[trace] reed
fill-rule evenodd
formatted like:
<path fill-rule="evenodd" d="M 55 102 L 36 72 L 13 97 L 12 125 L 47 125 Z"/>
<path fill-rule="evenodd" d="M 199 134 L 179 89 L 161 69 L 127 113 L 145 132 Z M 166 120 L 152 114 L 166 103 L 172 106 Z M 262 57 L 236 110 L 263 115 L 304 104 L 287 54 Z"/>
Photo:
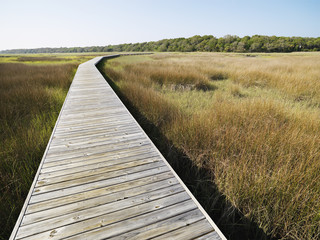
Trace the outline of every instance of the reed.
<path fill-rule="evenodd" d="M 66 94 L 78 64 L 40 65 L 42 66 L 18 63 L 0 63 L 0 187 L 0 239 L 8 239 L 14 226 L 29 190 L 35 174 L 45 149 Z"/>
<path fill-rule="evenodd" d="M 154 124 L 164 136 L 170 140 L 174 146 L 188 156 L 199 169 L 206 169 L 211 175 L 211 180 L 233 205 L 237 209 L 247 218 L 255 222 L 269 237 L 283 239 L 319 239 L 320 235 L 320 126 L 320 54 L 258 54 L 254 57 L 238 54 L 192 53 L 194 54 L 157 54 L 135 62 L 133 56 L 123 57 L 105 62 L 103 70 L 114 82 L 124 96 L 143 114 L 146 119 Z M 198 83 L 209 87 L 197 88 Z"/>

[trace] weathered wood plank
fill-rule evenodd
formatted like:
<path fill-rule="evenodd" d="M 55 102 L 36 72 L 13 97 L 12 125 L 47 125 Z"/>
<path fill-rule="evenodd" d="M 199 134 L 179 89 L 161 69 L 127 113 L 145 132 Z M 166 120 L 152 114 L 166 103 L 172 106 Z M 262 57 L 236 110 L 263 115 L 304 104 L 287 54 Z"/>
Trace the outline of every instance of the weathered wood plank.
<path fill-rule="evenodd" d="M 177 229 L 191 224 L 200 220 L 204 219 L 203 214 L 196 207 L 196 209 L 174 216 L 168 215 L 164 217 L 166 217 L 163 221 L 159 218 L 155 219 L 160 221 L 147 225 L 145 221 L 142 228 L 135 229 L 133 228 L 137 226 L 128 227 L 128 225 L 123 225 L 124 231 L 113 237 L 109 239 L 125 240 L 127 239 L 134 240 L 149 239 Z M 132 228 L 135 230 L 130 231 L 130 228 Z M 145 216 L 141 219 L 144 220 Z M 125 222 L 120 224 L 126 224 Z M 177 214 L 177 212 L 174 213 Z M 187 209 L 182 209 L 185 210 Z"/>
<path fill-rule="evenodd" d="M 195 204 L 191 201 L 185 201 L 178 204 L 156 211 L 152 211 L 148 213 L 138 216 L 134 218 L 125 220 L 108 226 L 95 229 L 91 231 L 87 232 L 68 238 L 68 240 L 74 239 L 73 240 L 81 238 L 82 239 L 94 240 L 99 239 L 103 239 L 116 236 L 116 239 L 120 238 L 122 233 L 144 226 L 160 221 L 164 219 L 168 218 L 187 212 L 196 208 Z M 188 233 L 191 235 L 193 233 Z M 143 237 L 139 239 L 144 239 Z"/>
<path fill-rule="evenodd" d="M 119 144 L 131 142 L 136 141 L 141 141 L 145 140 L 144 136 L 141 134 L 137 133 L 135 134 L 125 135 L 125 134 L 121 136 L 112 138 L 98 138 L 90 139 L 90 138 L 85 141 L 81 143 L 73 144 L 75 143 L 68 143 L 70 144 L 54 147 L 52 147 L 49 152 L 47 153 L 52 155 L 55 153 L 59 154 L 64 151 L 69 151 L 67 152 L 73 151 L 77 151 L 86 148 L 86 149 L 92 147 L 103 145 L 114 144 Z"/>
<path fill-rule="evenodd" d="M 75 131 L 65 131 L 55 134 L 55 139 L 63 137 L 73 138 L 71 137 L 78 136 L 89 135 L 93 133 L 100 133 L 104 132 L 106 134 L 111 133 L 117 131 L 122 131 L 126 130 L 129 131 L 134 130 L 135 127 L 130 125 L 122 126 L 123 125 L 110 126 L 109 128 L 104 126 L 99 125 L 101 126 L 95 128 L 85 127 L 84 127 Z"/>
<path fill-rule="evenodd" d="M 187 201 L 189 198 L 185 192 L 180 192 L 174 195 L 166 196 L 164 192 L 163 194 L 157 192 L 154 196 L 151 192 L 144 197 L 135 199 L 136 203 L 124 200 L 117 202 L 112 206 L 111 204 L 95 207 L 87 210 L 77 212 L 60 217 L 42 221 L 38 224 L 29 225 L 20 227 L 17 237 L 19 239 L 34 235 L 40 232 L 42 233 L 35 237 L 39 239 L 47 239 L 51 235 L 51 239 L 58 239 L 68 237 L 82 232 L 91 230 L 111 224 L 116 222 L 121 221 L 146 213 L 158 210 L 178 203 Z M 169 191 L 166 191 L 167 194 L 173 194 Z M 193 202 L 189 200 L 193 206 L 195 206 Z M 52 237 L 52 231 L 56 232 Z"/>
<path fill-rule="evenodd" d="M 122 166 L 117 165 L 113 167 L 111 171 L 107 168 L 100 169 L 95 171 L 90 171 L 82 177 L 78 175 L 73 179 L 73 173 L 71 176 L 67 176 L 58 178 L 57 182 L 51 181 L 47 179 L 42 180 L 35 185 L 34 195 L 42 194 L 48 192 L 55 191 L 61 189 L 69 188 L 85 184 L 92 183 L 104 180 L 111 178 L 115 178 L 121 176 L 127 176 L 134 173 L 139 173 L 139 172 L 143 173 L 143 171 L 156 168 L 157 169 L 161 169 L 168 170 L 167 166 L 161 161 L 154 161 L 153 163 L 149 163 L 132 167 L 128 167 L 122 168 Z"/>
<path fill-rule="evenodd" d="M 82 134 L 74 136 L 67 135 L 56 137 L 52 140 L 52 147 L 66 144 L 69 142 L 75 142 L 83 140 L 101 136 L 101 137 L 106 136 L 112 138 L 110 137 L 117 136 L 121 136 L 138 133 L 139 131 L 136 129 L 122 128 L 118 130 L 114 130 L 114 128 L 112 131 L 108 130 L 105 131 L 107 132 L 97 132 Z"/>
<path fill-rule="evenodd" d="M 152 239 L 158 240 L 162 239 L 179 240 L 186 240 L 193 239 L 197 237 L 201 236 L 210 232 L 212 232 L 212 227 L 206 219 L 204 219 L 199 221 L 170 232 L 154 238 Z"/>
<path fill-rule="evenodd" d="M 120 150 L 127 148 L 151 145 L 150 144 L 146 139 L 142 139 L 141 141 L 131 140 L 130 142 L 130 140 L 123 142 L 112 144 L 108 143 L 104 144 L 98 144 L 92 147 L 88 148 L 81 148 L 68 151 L 68 150 L 63 151 L 63 155 L 62 155 L 64 159 L 69 158 L 86 155 L 93 154 L 103 149 L 112 152 Z M 49 161 L 54 159 L 61 158 L 61 154 L 59 153 L 53 153 L 49 154 L 48 152 L 47 156 L 47 160 Z"/>
<path fill-rule="evenodd" d="M 98 175 L 108 174 L 109 177 L 111 172 L 120 171 L 124 170 L 126 174 L 135 171 L 140 171 L 141 167 L 153 166 L 157 167 L 154 163 L 158 162 L 159 164 L 158 166 L 163 166 L 161 159 L 157 156 L 152 158 L 148 157 L 143 159 L 132 161 L 124 163 L 120 163 L 104 167 L 100 165 L 101 166 L 82 166 L 87 169 L 81 169 L 82 171 L 71 169 L 67 170 L 69 171 L 64 170 L 57 172 L 50 173 L 46 175 L 42 175 L 42 178 L 37 182 L 36 187 L 38 187 L 55 184 L 57 183 L 70 181 L 72 180 Z M 66 183 L 69 184 L 70 182 Z"/>
<path fill-rule="evenodd" d="M 115 118 L 110 124 L 110 119 L 102 118 L 98 118 L 94 119 L 88 120 L 87 121 L 64 123 L 60 125 L 59 131 L 64 132 L 79 130 L 86 128 L 87 129 L 99 127 L 113 128 L 118 126 L 123 127 L 121 126 L 122 124 L 125 128 L 126 125 L 131 125 L 132 123 L 132 119 L 124 119 L 120 121 L 119 118 Z"/>
<path fill-rule="evenodd" d="M 102 152 L 98 154 L 91 155 L 87 157 L 82 157 L 67 159 L 61 159 L 56 161 L 52 161 L 44 164 L 42 169 L 41 174 L 57 171 L 65 169 L 81 167 L 81 166 L 93 164 L 99 164 L 105 162 L 107 165 L 109 161 L 114 161 L 115 163 L 119 162 L 120 157 L 121 161 L 132 160 L 136 158 L 139 160 L 141 155 L 142 158 L 146 156 L 151 156 L 158 155 L 153 151 L 148 151 L 148 148 L 138 148 L 136 149 L 124 149 L 127 151 L 123 151 L 111 154 L 108 152 Z"/>
<path fill-rule="evenodd" d="M 120 123 L 133 122 L 125 113 L 121 114 L 109 115 L 105 116 L 95 117 L 94 116 L 90 118 L 65 120 L 61 122 L 61 129 L 59 126 L 58 132 L 62 129 L 71 126 L 84 126 L 90 124 L 99 123 L 108 123 L 110 126 L 115 125 Z M 119 117 L 120 115 L 120 119 Z"/>
<path fill-rule="evenodd" d="M 131 131 L 135 128 L 131 121 L 125 120 L 127 121 L 121 122 L 120 121 L 113 123 L 102 122 L 100 123 L 95 123 L 91 122 L 87 124 L 83 122 L 81 126 L 75 126 L 74 129 L 70 129 L 73 127 L 70 125 L 69 129 L 63 129 L 56 133 L 54 139 L 61 138 L 64 136 L 71 137 L 76 134 L 85 134 L 89 133 L 93 130 L 97 130 L 104 129 L 106 134 L 111 133 L 115 131 L 122 131 L 127 130 Z M 107 119 L 103 119 L 104 121 Z"/>
<path fill-rule="evenodd" d="M 34 203 L 51 199 L 59 198 L 65 196 L 71 195 L 77 193 L 88 191 L 92 189 L 105 187 L 118 184 L 122 182 L 131 181 L 139 178 L 143 178 L 149 176 L 151 176 L 169 171 L 168 168 L 164 167 L 159 167 L 161 168 L 154 168 L 139 172 L 127 175 L 123 175 L 115 177 L 116 178 L 105 179 L 101 181 L 98 181 L 77 186 L 70 187 L 66 189 L 61 189 L 54 191 L 38 194 L 33 193 L 31 200 L 30 198 L 30 203 Z"/>
<path fill-rule="evenodd" d="M 89 161 L 83 162 L 78 162 L 66 164 L 63 164 L 48 168 L 43 168 L 39 177 L 39 180 L 47 179 L 55 177 L 63 176 L 96 169 L 106 167 L 122 164 L 130 164 L 130 162 L 137 162 L 137 166 L 141 161 L 146 161 L 151 162 L 160 158 L 156 154 L 148 153 L 138 153 L 136 154 L 121 158 L 121 162 L 119 162 L 119 158 L 108 159 L 104 158 L 96 158 Z"/>
<path fill-rule="evenodd" d="M 219 240 L 221 239 L 219 235 L 216 231 L 212 232 L 211 232 L 200 237 L 194 239 L 197 240 Z"/>
<path fill-rule="evenodd" d="M 144 144 L 132 147 L 129 148 L 125 145 L 120 148 L 114 149 L 113 150 L 102 148 L 98 149 L 94 152 L 89 152 L 77 154 L 69 156 L 63 156 L 65 155 L 48 158 L 47 159 L 46 163 L 53 163 L 59 161 L 73 160 L 78 159 L 78 160 L 87 158 L 90 159 L 98 157 L 96 156 L 101 156 L 101 154 L 115 155 L 119 155 L 123 153 L 138 151 L 142 151 L 144 149 L 151 149 L 152 145 L 149 143 L 145 144 Z"/>
<path fill-rule="evenodd" d="M 138 132 L 133 133 L 129 132 L 131 133 L 118 133 L 117 135 L 115 134 L 111 136 L 108 134 L 101 134 L 97 135 L 94 137 L 90 137 L 90 136 L 84 139 L 72 140 L 70 140 L 66 142 L 62 142 L 61 144 L 57 144 L 52 146 L 51 149 L 54 150 L 62 148 L 75 148 L 76 146 L 80 146 L 89 144 L 93 144 L 98 143 L 102 141 L 112 141 L 114 138 L 114 141 L 118 141 L 123 140 L 130 139 L 134 138 L 138 136 L 143 137 L 143 135 L 142 134 Z"/>
<path fill-rule="evenodd" d="M 83 192 L 78 193 L 71 195 L 60 197 L 58 201 L 55 199 L 50 199 L 35 203 L 31 203 L 28 207 L 26 214 L 42 211 L 74 203 L 77 204 L 82 201 L 89 199 L 116 193 L 118 192 L 125 191 L 125 194 L 121 194 L 124 196 L 131 192 L 128 190 L 138 187 L 142 186 L 146 189 L 148 189 L 148 185 L 153 183 L 156 184 L 159 182 L 163 183 L 164 186 L 168 185 L 172 185 L 176 183 L 176 181 L 171 172 L 165 172 L 160 174 L 149 176 L 130 181 L 120 183 L 109 186 L 98 188 L 93 189 Z"/>
<path fill-rule="evenodd" d="M 59 216 L 65 215 L 69 213 L 72 213 L 109 203 L 118 201 L 130 198 L 137 196 L 143 196 L 140 194 L 150 193 L 155 190 L 164 189 L 168 190 L 171 186 L 175 186 L 181 190 L 181 186 L 177 185 L 179 183 L 173 178 L 145 185 L 135 186 L 134 184 L 133 187 L 128 189 L 123 190 L 109 194 L 105 195 L 100 195 L 88 198 L 85 198 L 81 201 L 77 202 L 73 201 L 69 204 L 63 205 L 53 208 L 48 209 L 43 211 L 40 211 L 33 213 L 26 214 L 23 220 L 22 225 L 32 224 L 46 219 L 50 219 Z"/>
<path fill-rule="evenodd" d="M 66 127 L 74 125 L 80 125 L 89 123 L 94 122 L 105 122 L 109 121 L 109 123 L 111 126 L 116 124 L 132 120 L 133 119 L 129 119 L 128 116 L 125 115 L 125 113 L 122 113 L 123 117 L 119 114 L 117 114 L 110 116 L 107 117 L 102 115 L 98 117 L 99 116 L 94 116 L 85 118 L 67 119 L 63 120 L 63 122 L 61 122 L 61 127 Z M 56 132 L 58 132 L 61 130 L 59 129 L 60 130 Z"/>
<path fill-rule="evenodd" d="M 179 197 L 183 197 L 185 193 L 183 192 L 183 188 L 178 185 L 174 185 L 167 188 L 163 188 L 158 190 L 145 193 L 137 196 L 126 198 L 120 198 L 116 201 L 103 203 L 103 205 L 95 203 L 95 205 L 88 208 L 78 209 L 69 213 L 63 213 L 63 208 L 61 212 L 58 212 L 58 216 L 54 216 L 50 218 L 42 218 L 32 217 L 32 215 L 26 215 L 21 227 L 20 228 L 20 236 L 32 235 L 39 232 L 43 232 L 51 229 L 56 228 L 70 224 L 79 223 L 88 219 L 88 223 L 92 223 L 92 218 L 101 218 L 102 214 L 105 218 L 107 214 L 111 214 L 117 212 L 120 218 L 124 217 L 125 213 L 132 212 L 130 216 L 132 215 L 141 214 L 134 209 L 144 209 L 140 205 L 146 204 L 147 205 L 162 204 L 170 204 L 170 202 L 174 202 Z M 165 198 L 168 202 L 163 202 Z"/>

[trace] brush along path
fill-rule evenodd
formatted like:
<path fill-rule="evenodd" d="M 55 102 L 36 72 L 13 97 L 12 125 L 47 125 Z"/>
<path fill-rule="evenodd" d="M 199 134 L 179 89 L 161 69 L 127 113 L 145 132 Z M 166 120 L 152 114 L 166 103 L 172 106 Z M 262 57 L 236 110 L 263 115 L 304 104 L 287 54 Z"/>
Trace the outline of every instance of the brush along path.
<path fill-rule="evenodd" d="M 103 239 L 107 238 L 122 239 L 147 239 L 151 238 L 180 239 L 226 239 L 149 139 L 116 95 L 95 66 L 104 57 L 98 57 L 80 65 L 75 76 L 30 191 L 10 239 Z"/>

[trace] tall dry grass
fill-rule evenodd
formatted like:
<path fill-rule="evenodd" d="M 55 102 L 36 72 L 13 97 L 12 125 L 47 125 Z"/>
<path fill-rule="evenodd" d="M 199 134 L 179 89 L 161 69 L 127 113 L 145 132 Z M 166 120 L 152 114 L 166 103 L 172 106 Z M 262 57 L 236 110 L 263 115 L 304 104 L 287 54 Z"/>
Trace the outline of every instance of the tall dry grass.
<path fill-rule="evenodd" d="M 311 55 L 268 55 L 264 54 L 249 58 L 244 55 L 234 54 L 160 54 L 136 63 L 118 59 L 108 61 L 103 69 L 119 88 L 122 94 L 178 148 L 184 152 L 198 167 L 207 169 L 211 173 L 212 179 L 228 200 L 248 218 L 257 223 L 269 236 L 282 239 L 319 239 L 320 235 L 320 112 L 320 56 L 315 54 Z M 196 86 L 200 81 L 211 88 L 182 87 L 176 88 L 171 85 Z"/>
<path fill-rule="evenodd" d="M 0 187 L 0 239 L 8 239 L 13 228 L 30 187 L 57 118 L 73 76 L 77 66 L 76 64 L 42 65 L 27 65 L 19 63 L 0 63 Z"/>

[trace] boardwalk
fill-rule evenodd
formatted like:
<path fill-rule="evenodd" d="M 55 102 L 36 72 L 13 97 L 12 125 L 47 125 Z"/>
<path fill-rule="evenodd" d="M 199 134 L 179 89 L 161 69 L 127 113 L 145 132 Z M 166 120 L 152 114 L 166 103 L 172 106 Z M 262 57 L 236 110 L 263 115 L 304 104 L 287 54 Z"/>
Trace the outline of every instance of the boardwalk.
<path fill-rule="evenodd" d="M 42 160 L 30 191 L 10 239 L 170 239 L 225 239 L 222 234 L 175 173 L 134 119 L 99 72 L 95 65 L 102 57 L 98 57 L 80 65 L 75 76 Z"/>

